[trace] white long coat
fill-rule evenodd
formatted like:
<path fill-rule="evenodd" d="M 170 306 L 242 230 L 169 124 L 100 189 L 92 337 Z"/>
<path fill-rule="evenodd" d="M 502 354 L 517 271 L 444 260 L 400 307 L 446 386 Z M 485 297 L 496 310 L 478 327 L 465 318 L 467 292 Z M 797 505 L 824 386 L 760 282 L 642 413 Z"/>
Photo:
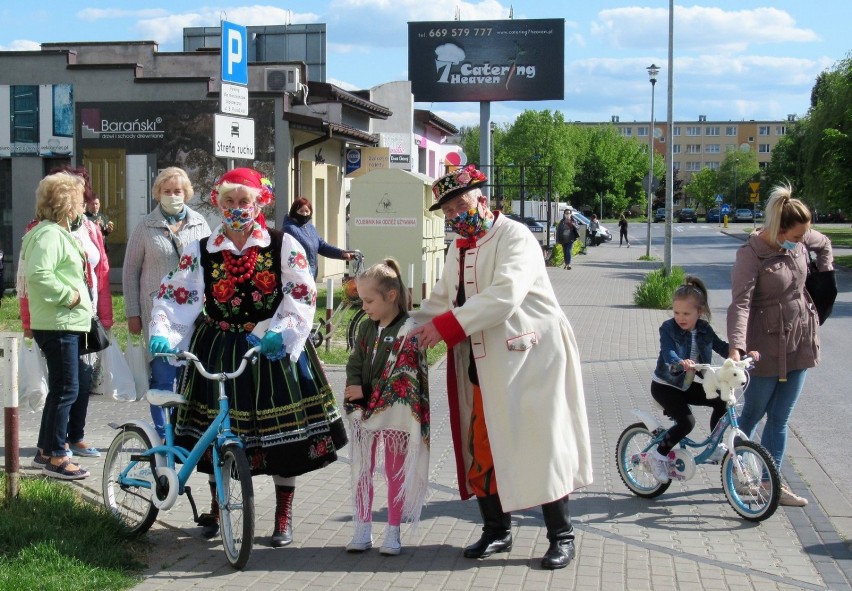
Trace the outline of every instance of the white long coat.
<path fill-rule="evenodd" d="M 432 319 L 451 349 L 448 361 L 448 388 L 461 498 L 469 498 L 472 494 L 466 475 L 472 460 L 467 441 L 474 385 L 468 380 L 469 351 L 473 347 L 500 499 L 505 511 L 519 510 L 558 500 L 576 489 L 592 483 L 592 465 L 589 434 L 578 350 L 572 329 L 557 302 L 538 243 L 526 226 L 498 214 L 493 227 L 464 255 L 465 305 L 456 308 L 459 276 L 459 248 L 451 245 L 442 277 L 414 317 L 419 324 Z"/>

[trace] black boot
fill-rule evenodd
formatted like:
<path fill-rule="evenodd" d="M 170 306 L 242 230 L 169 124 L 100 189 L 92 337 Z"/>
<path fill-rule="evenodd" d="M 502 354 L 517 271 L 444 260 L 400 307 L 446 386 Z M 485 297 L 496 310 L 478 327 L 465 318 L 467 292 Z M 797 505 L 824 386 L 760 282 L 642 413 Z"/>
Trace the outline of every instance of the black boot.
<path fill-rule="evenodd" d="M 276 499 L 275 528 L 271 540 L 271 545 L 274 549 L 289 545 L 293 541 L 292 532 L 292 503 L 295 487 L 291 486 L 275 485 Z"/>
<path fill-rule="evenodd" d="M 511 515 L 503 512 L 498 494 L 484 497 L 476 497 L 484 523 L 482 535 L 478 542 L 466 547 L 464 551 L 464 557 L 476 559 L 484 558 L 498 552 L 507 552 L 511 550 L 513 542 L 511 532 Z"/>
<path fill-rule="evenodd" d="M 575 556 L 574 534 L 570 519 L 568 504 L 569 497 L 566 496 L 562 499 L 542 505 L 542 509 L 544 520 L 547 530 L 547 536 L 550 543 L 549 547 L 541 562 L 542 568 L 553 570 L 566 567 Z"/>
<path fill-rule="evenodd" d="M 219 521 L 220 515 L 216 484 L 215 482 L 208 482 L 211 493 L 211 508 L 210 513 L 203 513 L 198 517 L 197 524 L 202 526 L 202 536 L 206 538 L 214 538 L 219 532 Z"/>

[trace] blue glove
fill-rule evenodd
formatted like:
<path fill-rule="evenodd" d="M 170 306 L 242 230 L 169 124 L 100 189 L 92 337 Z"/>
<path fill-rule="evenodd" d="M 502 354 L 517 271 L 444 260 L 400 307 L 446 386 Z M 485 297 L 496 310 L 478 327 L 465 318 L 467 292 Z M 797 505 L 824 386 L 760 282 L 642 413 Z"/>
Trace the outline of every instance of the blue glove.
<path fill-rule="evenodd" d="M 271 360 L 277 360 L 283 358 L 284 354 L 283 347 L 283 337 L 281 333 L 271 331 L 267 331 L 260 343 L 261 349 L 261 353 Z"/>
<path fill-rule="evenodd" d="M 166 337 L 156 336 L 151 336 L 149 343 L 149 350 L 151 354 L 164 353 L 168 353 L 173 352 Z"/>

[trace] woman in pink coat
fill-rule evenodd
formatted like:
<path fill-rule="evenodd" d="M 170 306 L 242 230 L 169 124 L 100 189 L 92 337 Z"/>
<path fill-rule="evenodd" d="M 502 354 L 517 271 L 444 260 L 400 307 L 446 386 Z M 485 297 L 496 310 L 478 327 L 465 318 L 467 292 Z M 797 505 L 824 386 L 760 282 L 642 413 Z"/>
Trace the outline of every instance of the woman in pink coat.
<path fill-rule="evenodd" d="M 760 442 L 771 454 L 780 470 L 786 446 L 788 422 L 804 384 L 807 370 L 819 363 L 819 344 L 817 312 L 805 288 L 808 252 L 816 254 L 819 271 L 832 270 L 833 259 L 830 239 L 810 228 L 811 214 L 806 205 L 793 197 L 790 186 L 776 186 L 772 192 L 765 210 L 765 226 L 751 235 L 737 253 L 732 273 L 732 298 L 727 317 L 728 339 L 731 347 L 729 357 L 738 360 L 744 351 L 756 350 L 760 353 L 744 396 L 745 400 L 739 426 L 749 437 L 753 436 L 757 424 L 765 415 L 767 419 Z M 804 506 L 808 501 L 782 484 L 781 505 Z"/>

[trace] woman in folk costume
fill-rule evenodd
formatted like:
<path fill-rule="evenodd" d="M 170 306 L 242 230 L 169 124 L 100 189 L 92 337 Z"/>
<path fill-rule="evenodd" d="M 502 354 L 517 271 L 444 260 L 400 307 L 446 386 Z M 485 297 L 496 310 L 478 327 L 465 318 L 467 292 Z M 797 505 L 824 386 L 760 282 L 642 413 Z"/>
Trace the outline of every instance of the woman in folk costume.
<path fill-rule="evenodd" d="M 380 554 L 397 556 L 401 551 L 400 525 L 403 520 L 418 523 L 428 487 L 429 431 L 428 366 L 424 352 L 419 350 L 417 340 L 407 336 L 412 324 L 408 317 L 408 293 L 402 282 L 399 264 L 393 259 L 387 259 L 356 277 L 358 293 L 370 321 L 361 324 L 354 348 L 347 364 L 347 385 L 344 392 L 345 408 L 350 422 L 353 441 L 351 470 L 354 501 L 354 535 L 346 549 L 350 552 L 362 552 L 372 547 L 372 526 L 373 474 L 380 448 L 388 487 L 388 524 Z"/>
<path fill-rule="evenodd" d="M 432 186 L 437 203 L 429 209 L 441 209 L 460 238 L 449 249 L 443 275 L 413 317 L 419 325 L 411 333 L 426 348 L 445 340 L 448 347 L 448 396 L 461 497 L 476 496 L 485 525 L 480 540 L 463 551 L 467 558 L 480 558 L 512 549 L 510 511 L 541 505 L 550 545 L 541 563 L 544 569 L 565 568 L 575 555 L 573 530 L 568 509 L 568 494 L 592 482 L 591 448 L 578 349 L 571 326 L 562 311 L 549 280 L 539 244 L 525 226 L 491 210 L 479 188 L 487 179 L 483 173 L 469 165 L 440 178 Z"/>
<path fill-rule="evenodd" d="M 280 548 L 292 542 L 292 504 L 296 476 L 323 467 L 338 458 L 336 453 L 347 441 L 343 421 L 315 351 L 307 340 L 315 312 L 316 288 L 302 247 L 291 237 L 266 227 L 261 208 L 272 203 L 273 195 L 265 178 L 255 170 L 240 167 L 224 174 L 212 192 L 212 203 L 221 210 L 223 221 L 209 237 L 190 243 L 183 251 L 178 268 L 164 278 L 154 302 L 150 331 L 150 351 L 156 353 L 189 348 L 212 373 L 234 371 L 248 348 L 260 343 L 262 353 L 256 364 L 238 378 L 227 383 L 232 431 L 244 439 L 252 473 L 272 475 L 276 493 L 275 526 L 270 545 Z M 181 391 L 188 401 L 177 412 L 175 431 L 177 444 L 191 449 L 218 413 L 218 383 L 202 378 L 191 364 L 182 377 Z M 211 481 L 212 509 L 199 520 L 208 536 L 217 534 L 219 514 L 214 485 Z M 209 452 L 198 466 L 201 471 L 211 473 Z"/>

